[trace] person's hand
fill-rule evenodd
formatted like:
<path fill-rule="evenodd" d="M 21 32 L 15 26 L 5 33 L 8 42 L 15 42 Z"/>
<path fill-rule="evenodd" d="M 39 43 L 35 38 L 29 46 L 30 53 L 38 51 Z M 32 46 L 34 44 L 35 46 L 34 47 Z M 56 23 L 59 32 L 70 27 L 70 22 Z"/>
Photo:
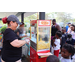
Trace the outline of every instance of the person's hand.
<path fill-rule="evenodd" d="M 24 36 L 27 37 L 27 34 Z"/>
<path fill-rule="evenodd" d="M 26 38 L 25 40 L 28 45 L 30 41 L 30 38 Z"/>
<path fill-rule="evenodd" d="M 27 37 L 27 35 L 22 36 L 25 37 Z"/>

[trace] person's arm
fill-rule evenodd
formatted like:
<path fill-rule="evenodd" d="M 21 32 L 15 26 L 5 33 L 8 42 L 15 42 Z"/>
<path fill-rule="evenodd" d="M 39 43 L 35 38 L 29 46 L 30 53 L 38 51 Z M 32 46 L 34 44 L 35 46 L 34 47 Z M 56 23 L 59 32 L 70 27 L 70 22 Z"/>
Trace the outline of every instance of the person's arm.
<path fill-rule="evenodd" d="M 17 40 L 12 41 L 10 44 L 14 47 L 18 47 L 18 48 L 24 45 L 25 44 L 30 42 L 30 39 L 29 41 L 21 40 L 15 39 Z"/>
<path fill-rule="evenodd" d="M 19 47 L 23 46 L 26 42 L 23 40 L 19 40 L 17 39 L 13 41 L 10 43 L 13 47 Z"/>
<path fill-rule="evenodd" d="M 2 42 L 3 44 L 3 40 L 2 38 Z"/>
<path fill-rule="evenodd" d="M 20 36 L 20 38 L 27 37 L 27 35 L 23 36 Z"/>
<path fill-rule="evenodd" d="M 17 34 L 13 31 L 8 29 L 5 34 L 8 34 L 3 36 L 6 36 L 4 37 L 5 39 L 5 40 L 9 41 L 10 44 L 14 47 L 18 47 L 18 48 L 22 46 L 26 43 L 29 43 L 30 42 L 30 38 L 28 41 L 27 39 L 23 40 L 18 40 L 18 36 L 15 35 Z"/>
<path fill-rule="evenodd" d="M 58 24 L 56 27 L 58 30 L 59 31 L 61 31 L 61 28 Z"/>
<path fill-rule="evenodd" d="M 70 34 L 71 34 L 71 28 L 69 26 L 67 33 Z"/>
<path fill-rule="evenodd" d="M 54 46 L 56 47 L 57 46 L 54 42 Z"/>
<path fill-rule="evenodd" d="M 56 45 L 55 42 L 54 44 L 55 40 L 54 38 L 53 43 L 53 45 L 56 46 Z"/>

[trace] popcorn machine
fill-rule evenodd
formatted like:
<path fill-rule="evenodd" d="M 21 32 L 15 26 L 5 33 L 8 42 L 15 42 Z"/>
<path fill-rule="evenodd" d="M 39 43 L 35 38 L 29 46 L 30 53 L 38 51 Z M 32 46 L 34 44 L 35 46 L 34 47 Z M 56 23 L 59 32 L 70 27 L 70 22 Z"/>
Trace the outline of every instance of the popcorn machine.
<path fill-rule="evenodd" d="M 33 62 L 45 62 L 47 57 L 47 56 L 51 55 L 50 51 L 50 47 L 51 35 L 51 20 L 31 20 L 30 23 L 30 39 L 31 37 L 30 46 L 30 61 Z"/>

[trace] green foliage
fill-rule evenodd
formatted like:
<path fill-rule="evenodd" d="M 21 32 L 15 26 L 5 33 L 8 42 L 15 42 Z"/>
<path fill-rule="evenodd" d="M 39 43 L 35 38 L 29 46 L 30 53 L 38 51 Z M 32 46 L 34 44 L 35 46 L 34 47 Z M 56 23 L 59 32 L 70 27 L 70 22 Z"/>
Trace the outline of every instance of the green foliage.
<path fill-rule="evenodd" d="M 30 30 L 28 30 L 28 33 L 30 33 Z"/>
<path fill-rule="evenodd" d="M 49 19 L 56 19 L 57 23 L 63 22 L 64 26 L 66 26 L 68 22 L 74 23 L 75 25 L 75 18 L 72 17 L 72 13 L 62 12 L 50 12 L 45 14 L 45 18 L 46 20 Z M 32 15 L 24 18 L 24 23 L 26 23 L 25 27 L 27 27 L 28 24 L 30 24 L 30 20 L 37 20 L 37 13 L 36 13 Z"/>
<path fill-rule="evenodd" d="M 0 28 L 0 32 L 3 33 L 5 31 L 7 27 L 5 26 L 4 26 Z"/>
<path fill-rule="evenodd" d="M 27 27 L 26 23 L 24 26 L 25 27 Z"/>
<path fill-rule="evenodd" d="M 34 14 L 24 18 L 24 23 L 26 23 L 26 22 L 30 24 L 30 20 L 37 20 L 37 13 Z M 21 20 L 22 19 L 18 20 L 21 21 Z"/>
<path fill-rule="evenodd" d="M 45 15 L 46 19 L 50 19 L 48 18 L 52 19 L 56 19 L 57 23 L 63 22 L 64 24 L 64 26 L 66 26 L 68 22 L 75 23 L 75 19 L 72 17 L 72 13 L 62 12 L 49 12 L 51 13 L 46 13 L 46 17 Z"/>

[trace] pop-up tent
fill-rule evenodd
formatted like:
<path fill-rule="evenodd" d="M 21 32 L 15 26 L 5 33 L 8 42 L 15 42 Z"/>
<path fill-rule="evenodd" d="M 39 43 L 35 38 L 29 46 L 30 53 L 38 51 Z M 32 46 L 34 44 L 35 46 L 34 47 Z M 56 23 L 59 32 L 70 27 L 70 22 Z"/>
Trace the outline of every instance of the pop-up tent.
<path fill-rule="evenodd" d="M 4 17 L 8 17 L 10 15 L 16 15 L 20 20 L 21 18 L 22 23 L 23 22 L 25 17 L 32 15 L 38 12 L 0 12 L 0 20 Z M 39 12 L 39 18 L 40 20 L 44 20 L 45 18 L 45 12 Z"/>

